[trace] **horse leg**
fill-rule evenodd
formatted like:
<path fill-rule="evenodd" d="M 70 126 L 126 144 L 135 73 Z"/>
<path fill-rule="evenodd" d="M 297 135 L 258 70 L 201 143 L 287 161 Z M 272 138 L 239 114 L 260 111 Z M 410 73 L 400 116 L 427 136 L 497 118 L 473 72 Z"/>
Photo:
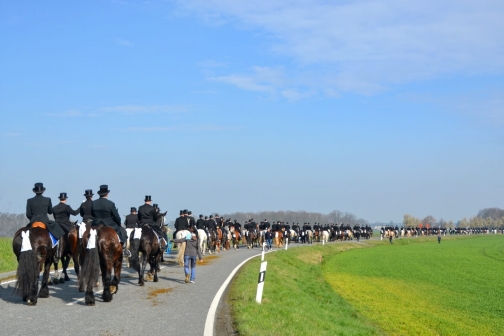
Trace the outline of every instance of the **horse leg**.
<path fill-rule="evenodd" d="M 105 261 L 105 265 L 102 268 L 102 276 L 103 288 L 104 286 L 102 297 L 104 302 L 110 302 L 112 299 L 112 294 L 110 290 L 111 282 L 111 278 L 112 280 L 111 274 L 112 268 L 109 262 Z"/>
<path fill-rule="evenodd" d="M 59 284 L 59 272 L 58 268 L 59 260 L 60 259 L 56 258 L 54 260 L 54 274 L 52 282 L 52 284 L 56 285 Z M 58 247 L 59 249 L 59 246 Z"/>
<path fill-rule="evenodd" d="M 122 264 L 122 254 L 121 257 L 117 259 L 114 263 L 114 276 L 111 283 L 110 288 L 111 295 L 112 294 L 116 294 L 118 290 L 118 285 L 120 281 L 121 276 Z"/>
<path fill-rule="evenodd" d="M 138 270 L 139 278 L 139 282 L 137 283 L 141 286 L 144 286 L 144 275 L 146 266 L 147 258 L 146 254 L 147 253 L 143 252 L 140 261 L 140 266 Z"/>
<path fill-rule="evenodd" d="M 159 252 L 155 257 L 154 259 L 155 263 L 154 277 L 153 281 L 156 282 L 158 282 L 158 269 L 162 253 L 162 251 L 160 255 Z"/>
<path fill-rule="evenodd" d="M 44 260 L 40 260 L 41 265 L 43 262 L 44 266 L 44 272 L 43 274 L 41 287 L 39 292 L 38 297 L 42 298 L 46 298 L 49 297 L 48 278 L 49 280 L 50 272 L 51 260 L 45 254 Z M 34 290 L 38 290 L 38 273 L 37 276 L 37 288 Z M 37 300 L 35 298 L 35 305 Z"/>

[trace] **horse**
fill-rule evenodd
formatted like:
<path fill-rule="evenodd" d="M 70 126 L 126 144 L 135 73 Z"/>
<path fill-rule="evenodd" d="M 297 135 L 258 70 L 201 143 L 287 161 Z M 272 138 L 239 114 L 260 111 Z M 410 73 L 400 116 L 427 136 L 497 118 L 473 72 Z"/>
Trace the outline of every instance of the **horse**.
<path fill-rule="evenodd" d="M 223 238 L 222 242 L 223 250 L 229 250 L 230 248 L 231 235 L 229 231 L 225 226 L 222 231 Z"/>
<path fill-rule="evenodd" d="M 203 256 L 204 255 L 205 255 L 207 247 L 207 244 L 208 238 L 206 233 L 205 230 L 199 229 L 197 230 L 198 234 L 199 244 L 199 248 Z"/>
<path fill-rule="evenodd" d="M 156 222 L 156 226 L 157 224 L 166 235 L 167 233 L 167 228 L 164 223 L 165 223 L 165 219 L 167 212 L 163 213 L 158 213 Z M 164 257 L 162 252 L 161 255 L 160 262 L 164 262 Z M 168 245 L 168 241 L 167 240 L 166 245 Z M 164 246 L 163 249 L 167 247 L 165 246 Z"/>
<path fill-rule="evenodd" d="M 236 249 L 235 250 L 239 248 L 240 238 L 241 240 L 241 235 L 239 230 L 235 230 L 234 227 L 231 227 L 231 233 L 232 239 L 231 237 L 232 242 L 232 246 Z"/>
<path fill-rule="evenodd" d="M 52 241 L 44 223 L 40 222 L 34 222 L 29 229 L 27 227 L 19 229 L 14 235 L 12 245 L 13 251 L 17 258 L 18 264 L 16 275 L 18 280 L 17 281 L 14 293 L 22 297 L 23 300 L 32 306 L 36 305 L 38 298 L 45 298 L 49 297 L 49 293 L 48 284 L 50 268 L 56 252 L 57 246 L 52 246 Z M 39 274 L 43 269 L 44 269 L 41 287 L 39 291 Z"/>
<path fill-rule="evenodd" d="M 144 275 L 146 266 L 148 261 L 150 265 L 150 270 L 147 276 L 147 280 L 151 280 L 151 274 L 153 274 L 153 281 L 158 283 L 158 270 L 161 259 L 161 255 L 164 253 L 160 243 L 160 239 L 149 225 L 145 225 L 140 228 L 136 228 L 134 232 L 129 238 L 131 250 L 130 249 L 131 255 L 129 259 L 131 267 L 137 271 L 139 275 L 139 285 L 144 287 Z M 139 257 L 140 251 L 142 254 L 141 258 Z"/>
<path fill-rule="evenodd" d="M 329 240 L 329 232 L 325 230 L 324 230 L 321 235 L 322 243 L 330 241 Z"/>
<path fill-rule="evenodd" d="M 254 247 L 254 243 L 257 239 L 257 234 L 255 230 L 251 231 L 249 231 L 247 237 L 247 248 L 249 249 Z"/>
<path fill-rule="evenodd" d="M 291 238 L 292 242 L 294 242 L 298 243 L 299 241 L 299 236 L 297 232 L 295 230 L 291 229 L 290 230 L 290 240 Z"/>
<path fill-rule="evenodd" d="M 276 231 L 275 234 L 275 239 L 274 237 L 276 247 L 279 248 L 283 246 L 283 235 L 282 231 Z"/>
<path fill-rule="evenodd" d="M 86 230 L 83 236 L 81 244 L 81 252 L 79 257 L 82 269 L 79 279 L 79 291 L 86 290 L 85 299 L 85 304 L 91 306 L 95 306 L 95 298 L 93 290 L 94 285 L 97 283 L 100 271 L 102 275 L 102 282 L 104 287 L 102 297 L 104 302 L 111 302 L 113 294 L 117 293 L 121 275 L 123 255 L 122 245 L 115 230 L 106 226 L 100 225 L 97 227 L 91 227 Z M 112 279 L 112 269 L 115 273 Z"/>
<path fill-rule="evenodd" d="M 62 273 L 65 277 L 60 279 L 59 275 L 58 266 L 59 260 L 55 257 L 54 264 L 54 284 L 61 283 L 65 283 L 65 281 L 71 281 L 67 273 L 67 269 L 70 261 L 72 259 L 74 263 L 74 269 L 78 278 L 79 275 L 80 267 L 78 260 L 78 256 L 80 251 L 79 246 L 79 235 L 77 227 L 76 228 L 77 220 L 72 224 L 74 225 L 73 229 L 63 235 L 60 240 L 58 248 L 60 249 L 61 260 L 62 266 Z"/>
<path fill-rule="evenodd" d="M 313 242 L 313 232 L 310 230 L 306 230 L 306 236 L 308 243 L 308 244 L 312 244 Z"/>
<path fill-rule="evenodd" d="M 316 230 L 314 230 L 314 241 L 316 242 L 320 242 L 320 233 L 318 229 Z"/>
<path fill-rule="evenodd" d="M 179 265 L 182 266 L 184 265 L 184 254 L 186 245 L 185 241 L 181 243 L 177 243 L 177 254 L 176 259 Z M 191 233 L 187 230 L 181 230 L 176 233 L 176 239 L 180 239 L 186 237 L 188 233 Z"/>
<path fill-rule="evenodd" d="M 217 228 L 216 233 L 215 248 L 218 253 L 220 253 L 222 239 L 223 237 L 222 230 L 219 228 Z"/>

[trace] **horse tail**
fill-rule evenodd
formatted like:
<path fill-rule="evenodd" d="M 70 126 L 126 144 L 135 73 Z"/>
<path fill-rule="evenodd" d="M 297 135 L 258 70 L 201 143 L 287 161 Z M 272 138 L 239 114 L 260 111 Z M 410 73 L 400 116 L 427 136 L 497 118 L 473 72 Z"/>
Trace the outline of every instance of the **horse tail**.
<path fill-rule="evenodd" d="M 34 250 L 28 250 L 20 253 L 17 271 L 17 280 L 15 289 L 14 293 L 24 298 L 28 297 L 33 287 L 38 280 L 39 274 L 39 270 L 37 258 L 36 254 Z"/>
<path fill-rule="evenodd" d="M 85 253 L 85 257 L 82 265 L 81 266 L 81 273 L 79 279 L 79 287 L 82 288 L 92 289 L 98 280 L 100 269 L 100 262 L 99 258 L 98 245 L 93 248 L 88 248 Z M 91 236 L 90 239 L 94 239 L 99 240 L 95 237 Z"/>
<path fill-rule="evenodd" d="M 182 265 L 184 264 L 184 257 L 186 245 L 186 244 L 185 240 L 184 242 L 180 243 L 178 250 L 177 256 L 177 260 L 181 266 Z"/>
<path fill-rule="evenodd" d="M 129 258 L 130 268 L 131 268 L 138 271 L 139 269 L 139 255 L 140 243 L 141 239 L 130 239 L 130 249 L 131 255 Z"/>

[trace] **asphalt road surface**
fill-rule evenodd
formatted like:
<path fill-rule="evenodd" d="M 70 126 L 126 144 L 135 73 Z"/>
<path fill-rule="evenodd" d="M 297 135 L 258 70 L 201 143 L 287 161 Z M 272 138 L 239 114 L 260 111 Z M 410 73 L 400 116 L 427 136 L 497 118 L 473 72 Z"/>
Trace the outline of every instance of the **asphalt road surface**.
<path fill-rule="evenodd" d="M 28 306 L 20 297 L 12 295 L 14 283 L 3 284 L 0 288 L 0 335 L 108 335 L 174 334 L 179 335 L 203 335 L 207 316 L 211 303 L 222 284 L 237 265 L 247 258 L 260 253 L 261 249 L 241 249 L 226 251 L 213 256 L 205 255 L 203 264 L 198 263 L 196 269 L 196 279 L 194 284 L 184 282 L 184 268 L 174 263 L 175 255 L 166 256 L 159 277 L 159 282 L 147 281 L 143 287 L 138 286 L 138 275 L 123 265 L 122 277 L 118 292 L 109 303 L 102 302 L 101 294 L 97 294 L 96 306 L 87 307 L 84 303 L 84 294 L 78 291 L 74 271 L 70 272 L 71 281 L 64 284 L 50 286 L 50 298 L 39 299 L 36 306 Z M 100 291 L 102 286 L 95 291 Z"/>

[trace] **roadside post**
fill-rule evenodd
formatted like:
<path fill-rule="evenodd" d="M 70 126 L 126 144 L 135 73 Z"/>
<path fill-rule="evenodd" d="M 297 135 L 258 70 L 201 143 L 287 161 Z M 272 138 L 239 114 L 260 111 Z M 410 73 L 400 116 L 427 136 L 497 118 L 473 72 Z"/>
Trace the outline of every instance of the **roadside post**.
<path fill-rule="evenodd" d="M 290 239 L 286 238 L 285 250 L 289 249 L 288 248 L 289 240 Z"/>
<path fill-rule="evenodd" d="M 266 263 L 265 261 L 261 263 L 260 271 L 258 280 L 258 284 L 256 298 L 256 302 L 260 304 L 262 300 L 262 296 L 264 285 L 266 271 L 267 265 L 267 261 Z"/>
<path fill-rule="evenodd" d="M 264 261 L 265 249 L 266 244 L 264 241 L 263 244 L 261 257 L 261 261 Z"/>

